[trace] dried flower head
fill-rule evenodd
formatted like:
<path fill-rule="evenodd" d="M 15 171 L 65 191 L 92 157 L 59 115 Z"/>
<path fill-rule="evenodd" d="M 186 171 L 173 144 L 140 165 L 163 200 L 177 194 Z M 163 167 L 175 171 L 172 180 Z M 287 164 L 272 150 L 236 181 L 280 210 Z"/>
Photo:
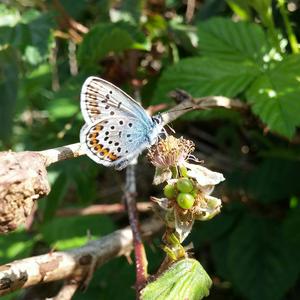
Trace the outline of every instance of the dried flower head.
<path fill-rule="evenodd" d="M 172 136 L 167 136 L 166 139 L 162 139 L 157 143 L 150 148 L 148 155 L 149 160 L 155 167 L 164 168 L 181 165 L 188 159 L 190 154 L 194 151 L 194 144 L 191 140 L 187 140 L 182 137 L 178 139 Z"/>

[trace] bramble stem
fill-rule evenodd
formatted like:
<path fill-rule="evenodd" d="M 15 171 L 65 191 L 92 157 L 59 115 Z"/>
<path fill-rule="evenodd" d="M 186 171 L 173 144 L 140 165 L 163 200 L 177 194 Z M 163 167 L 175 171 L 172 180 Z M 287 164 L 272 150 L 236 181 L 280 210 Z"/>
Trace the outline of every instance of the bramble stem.
<path fill-rule="evenodd" d="M 136 186 L 135 167 L 135 163 L 128 165 L 126 172 L 126 186 L 125 197 L 128 213 L 129 221 L 133 236 L 133 242 L 135 255 L 136 275 L 136 298 L 139 299 L 139 292 L 144 285 L 146 281 L 148 276 L 147 267 L 148 264 L 144 247 L 140 231 L 140 227 L 136 202 L 135 198 L 136 194 Z"/>

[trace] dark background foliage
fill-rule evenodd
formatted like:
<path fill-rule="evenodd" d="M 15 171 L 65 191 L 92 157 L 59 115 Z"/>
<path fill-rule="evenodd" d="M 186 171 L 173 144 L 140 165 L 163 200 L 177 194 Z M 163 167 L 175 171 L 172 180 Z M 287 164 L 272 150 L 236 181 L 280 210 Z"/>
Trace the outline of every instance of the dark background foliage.
<path fill-rule="evenodd" d="M 216 192 L 223 200 L 222 213 L 211 221 L 196 224 L 189 239 L 195 245 L 194 254 L 215 282 L 208 299 L 245 299 L 254 300 L 299 299 L 300 242 L 299 173 L 300 169 L 299 152 L 300 136 L 297 128 L 300 124 L 300 59 L 297 42 L 300 25 L 298 1 L 244 0 L 205 0 L 201 1 L 153 0 L 134 0 L 114 1 L 100 0 L 60 1 L 3 0 L 0 4 L 0 150 L 40 150 L 77 142 L 80 128 L 83 123 L 79 108 L 79 92 L 84 79 L 90 75 L 97 75 L 113 82 L 134 96 L 141 96 L 144 107 L 163 103 L 173 104 L 166 94 L 176 88 L 184 89 L 194 96 L 220 95 L 240 99 L 248 107 L 243 113 L 219 109 L 190 113 L 172 124 L 177 133 L 193 140 L 196 145 L 196 155 L 205 161 L 206 166 L 224 173 L 226 180 Z M 92 238 L 97 238 L 127 224 L 127 215 L 56 217 L 57 210 L 67 207 L 85 207 L 94 203 L 112 203 L 122 201 L 123 172 L 116 172 L 97 165 L 85 157 L 57 164 L 49 170 L 52 191 L 48 197 L 39 201 L 35 220 L 30 230 L 21 229 L 0 238 L 0 262 L 2 263 L 55 249 L 66 249 L 84 244 L 88 239 L 88 230 Z M 125 258 L 118 258 L 98 270 L 85 293 L 77 293 L 75 299 L 133 299 L 134 266 L 128 264 Z M 150 195 L 159 195 L 159 190 L 150 185 L 154 171 L 142 156 L 138 169 L 139 200 L 147 201 Z M 146 246 L 151 272 L 155 272 L 163 256 L 158 239 Z M 5 299 L 19 299 L 19 292 Z"/>

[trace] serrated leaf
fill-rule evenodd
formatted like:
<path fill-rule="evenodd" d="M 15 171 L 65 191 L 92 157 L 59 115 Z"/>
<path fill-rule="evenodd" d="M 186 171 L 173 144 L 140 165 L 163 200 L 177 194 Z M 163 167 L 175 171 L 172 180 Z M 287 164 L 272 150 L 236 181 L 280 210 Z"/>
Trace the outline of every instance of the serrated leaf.
<path fill-rule="evenodd" d="M 136 28 L 127 23 L 123 22 L 119 22 L 117 23 L 101 23 L 95 26 L 86 34 L 82 43 L 79 48 L 78 58 L 82 68 L 88 68 L 95 67 L 95 63 L 96 64 L 110 52 L 119 53 L 127 49 L 138 49 L 149 50 L 144 34 Z"/>
<path fill-rule="evenodd" d="M 166 69 L 158 82 L 154 98 L 155 103 L 160 103 L 166 99 L 168 93 L 176 88 L 183 89 L 195 97 L 199 97 L 213 95 L 221 95 L 230 97 L 234 97 L 245 89 L 253 80 L 258 75 L 258 69 L 247 64 L 223 61 L 210 58 L 189 58 L 181 60 L 180 62 Z"/>
<path fill-rule="evenodd" d="M 233 232 L 229 241 L 227 261 L 227 265 L 230 272 L 232 283 L 247 299 L 254 300 L 262 299 L 267 300 L 274 300 L 281 299 L 287 290 L 293 285 L 297 278 L 299 271 L 297 266 L 294 261 L 293 251 L 288 247 L 283 239 L 279 226 L 276 222 L 258 217 L 246 216 L 240 223 Z"/>
<path fill-rule="evenodd" d="M 199 50 L 203 55 L 224 60 L 224 61 L 247 62 L 252 65 L 261 64 L 263 56 L 270 50 L 267 40 L 266 35 L 261 27 L 256 24 L 244 22 L 235 22 L 230 19 L 217 17 L 219 18 L 213 18 L 205 22 L 199 23 L 198 28 L 199 46 Z M 258 69 L 261 66 L 257 65 Z"/>
<path fill-rule="evenodd" d="M 266 72 L 255 80 L 245 95 L 252 106 L 253 112 L 261 118 L 268 126 L 272 130 L 290 138 L 295 134 L 296 127 L 300 125 L 300 103 L 299 99 L 300 87 L 300 55 L 291 55 L 280 62 L 272 69 Z"/>
<path fill-rule="evenodd" d="M 141 300 L 180 300 L 184 299 L 195 300 L 199 300 L 209 295 L 209 290 L 211 286 L 212 282 L 208 275 L 199 262 L 194 259 L 184 259 L 174 263 L 167 271 L 166 271 L 154 281 L 150 283 L 141 291 Z"/>

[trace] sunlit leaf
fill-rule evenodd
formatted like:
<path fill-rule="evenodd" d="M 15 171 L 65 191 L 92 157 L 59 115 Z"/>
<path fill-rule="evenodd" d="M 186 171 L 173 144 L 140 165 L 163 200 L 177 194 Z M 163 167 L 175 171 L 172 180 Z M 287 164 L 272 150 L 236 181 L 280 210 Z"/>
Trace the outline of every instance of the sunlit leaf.
<path fill-rule="evenodd" d="M 267 125 L 270 129 L 290 138 L 295 134 L 296 127 L 300 125 L 300 103 L 299 99 L 300 87 L 300 55 L 294 55 L 286 58 L 280 62 L 272 69 L 266 72 L 255 80 L 255 81 L 247 92 L 247 98 L 252 107 L 253 112 L 261 118 Z"/>
<path fill-rule="evenodd" d="M 252 23 L 242 22 L 233 22 L 232 20 L 223 18 L 213 18 L 207 21 L 199 23 L 198 27 L 199 45 L 199 50 L 201 54 L 207 56 L 224 60 L 224 61 L 245 62 L 258 68 L 262 66 L 263 62 L 263 56 L 270 50 L 270 46 L 268 45 L 266 35 L 260 26 Z M 232 72 L 236 72 L 235 68 Z"/>
<path fill-rule="evenodd" d="M 41 232 L 43 234 L 43 238 L 52 246 L 59 250 L 65 250 L 65 249 L 83 246 L 85 244 L 91 239 L 99 238 L 103 235 L 110 233 L 114 228 L 113 224 L 111 219 L 105 216 L 97 216 L 76 216 L 60 218 L 56 218 L 46 224 L 42 225 Z"/>
<path fill-rule="evenodd" d="M 196 97 L 200 97 L 214 95 L 221 95 L 230 97 L 234 97 L 244 90 L 253 80 L 257 76 L 258 72 L 257 68 L 247 65 L 247 64 L 224 61 L 211 58 L 200 58 L 197 57 L 193 58 L 183 59 L 178 63 L 168 68 L 164 72 L 159 81 L 157 89 L 154 96 L 156 104 L 165 100 L 169 92 L 178 88 L 185 90 L 193 96 Z"/>
<path fill-rule="evenodd" d="M 194 259 L 183 259 L 175 263 L 154 281 L 150 283 L 141 291 L 141 300 L 180 300 L 184 299 L 195 300 L 199 300 L 209 295 L 209 290 L 212 282 L 208 275 L 199 262 Z"/>
<path fill-rule="evenodd" d="M 19 12 L 16 8 L 12 7 L 9 7 L 4 4 L 0 4 L 0 27 L 5 26 L 14 26 L 20 21 L 21 17 Z"/>
<path fill-rule="evenodd" d="M 26 231 L 19 231 L 8 234 L 0 239 L 0 264 L 4 264 L 9 262 L 9 261 L 17 259 L 24 258 L 29 255 L 34 243 L 34 239 L 30 238 L 28 233 L 24 232 Z"/>

